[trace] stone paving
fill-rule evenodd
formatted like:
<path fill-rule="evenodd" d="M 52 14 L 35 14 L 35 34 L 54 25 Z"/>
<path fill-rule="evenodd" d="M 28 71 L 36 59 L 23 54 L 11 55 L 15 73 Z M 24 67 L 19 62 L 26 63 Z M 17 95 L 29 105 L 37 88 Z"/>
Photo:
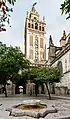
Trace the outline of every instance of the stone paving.
<path fill-rule="evenodd" d="M 45 97 L 29 97 L 19 96 L 17 97 L 10 97 L 6 98 L 4 97 L 0 97 L 0 104 L 2 104 L 2 106 L 0 106 L 0 119 L 34 119 L 36 118 L 26 116 L 20 117 L 15 117 L 9 116 L 9 112 L 5 111 L 5 109 L 10 107 L 16 104 L 18 104 L 24 100 L 27 99 L 25 100 L 30 99 L 37 99 L 42 100 L 40 101 L 46 104 L 47 104 L 48 108 L 50 106 L 54 107 L 59 111 L 56 113 L 52 113 L 45 116 L 47 117 L 41 118 L 38 119 L 70 119 L 70 100 L 59 99 L 53 100 L 47 100 L 47 98 Z"/>

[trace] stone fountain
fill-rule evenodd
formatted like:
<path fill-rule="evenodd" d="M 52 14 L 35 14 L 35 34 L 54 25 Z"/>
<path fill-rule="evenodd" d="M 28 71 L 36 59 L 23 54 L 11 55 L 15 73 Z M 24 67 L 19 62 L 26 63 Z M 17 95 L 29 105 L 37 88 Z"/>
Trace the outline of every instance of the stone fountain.
<path fill-rule="evenodd" d="M 52 113 L 56 113 L 57 111 L 54 107 L 50 107 L 48 108 L 46 104 L 41 103 L 41 101 L 40 100 L 36 100 L 32 99 L 34 100 L 25 100 L 21 103 L 13 106 L 10 108 L 9 108 L 5 110 L 10 112 L 10 116 L 20 117 L 21 115 L 22 117 L 25 116 L 23 117 L 27 116 L 28 118 L 31 117 L 34 119 L 34 118 L 39 119 L 40 118 L 44 118 L 47 114 Z"/>

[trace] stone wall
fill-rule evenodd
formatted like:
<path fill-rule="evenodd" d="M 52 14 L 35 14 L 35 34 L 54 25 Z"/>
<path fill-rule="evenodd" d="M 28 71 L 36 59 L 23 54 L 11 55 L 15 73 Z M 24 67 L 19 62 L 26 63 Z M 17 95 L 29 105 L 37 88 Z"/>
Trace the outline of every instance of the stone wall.
<path fill-rule="evenodd" d="M 6 84 L 7 95 L 10 96 L 15 95 L 15 84 L 14 84 L 10 81 L 9 80 L 7 86 Z"/>
<path fill-rule="evenodd" d="M 58 95 L 66 95 L 68 91 L 68 88 L 63 86 L 61 87 L 55 87 L 55 94 Z"/>
<path fill-rule="evenodd" d="M 63 95 L 70 94 L 70 50 L 66 53 L 59 59 L 53 64 L 52 63 L 52 67 L 56 67 L 59 61 L 63 62 L 62 63 L 63 73 L 61 78 L 60 83 L 56 83 L 55 86 L 55 93 L 59 95 Z M 66 90 L 66 88 L 67 88 L 67 89 Z"/>
<path fill-rule="evenodd" d="M 29 95 L 35 95 L 35 84 L 30 82 L 29 80 L 26 86 L 26 94 Z"/>

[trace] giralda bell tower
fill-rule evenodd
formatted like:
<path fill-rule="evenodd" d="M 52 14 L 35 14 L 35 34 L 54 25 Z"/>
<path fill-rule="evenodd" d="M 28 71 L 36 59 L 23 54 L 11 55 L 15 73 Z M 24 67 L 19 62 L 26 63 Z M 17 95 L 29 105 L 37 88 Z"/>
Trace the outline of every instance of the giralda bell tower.
<path fill-rule="evenodd" d="M 30 60 L 32 63 L 39 64 L 44 64 L 46 60 L 46 25 L 44 16 L 42 21 L 41 19 L 40 21 L 40 16 L 38 12 L 36 10 L 34 6 L 33 6 L 30 12 L 28 13 L 27 11 L 27 14 L 25 24 L 25 40 L 24 38 L 25 42 L 24 40 L 25 48 L 25 54 L 26 58 Z"/>

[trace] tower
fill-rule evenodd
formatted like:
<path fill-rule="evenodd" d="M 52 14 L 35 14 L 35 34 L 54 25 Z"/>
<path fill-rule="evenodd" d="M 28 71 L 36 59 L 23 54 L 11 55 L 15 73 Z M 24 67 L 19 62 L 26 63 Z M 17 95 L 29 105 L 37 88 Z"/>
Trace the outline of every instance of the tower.
<path fill-rule="evenodd" d="M 46 58 L 46 25 L 44 16 L 42 21 L 41 22 L 39 14 L 36 10 L 34 6 L 33 6 L 30 12 L 28 13 L 27 11 L 27 14 L 25 24 L 25 54 L 26 58 L 30 60 L 32 62 L 30 63 L 41 64 L 39 63 L 43 64 L 45 62 Z"/>

